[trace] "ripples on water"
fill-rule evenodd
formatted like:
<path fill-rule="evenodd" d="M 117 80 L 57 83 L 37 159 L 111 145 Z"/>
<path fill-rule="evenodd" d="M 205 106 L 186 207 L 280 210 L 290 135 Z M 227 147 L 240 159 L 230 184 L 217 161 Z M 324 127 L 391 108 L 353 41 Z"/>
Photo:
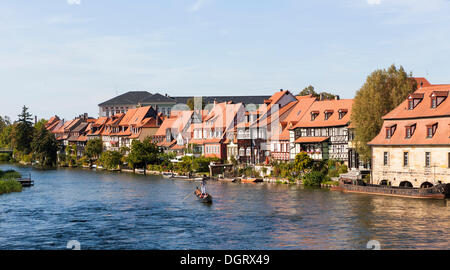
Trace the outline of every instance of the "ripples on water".
<path fill-rule="evenodd" d="M 156 176 L 151 176 L 66 169 L 39 171 L 24 167 L 13 167 L 21 172 L 31 172 L 36 185 L 23 191 L 0 196 L 0 249 L 65 249 L 68 240 L 79 240 L 82 249 L 365 249 L 369 240 L 379 240 L 382 249 L 448 249 L 450 245 L 449 235 L 450 206 L 448 201 L 431 201 L 333 192 L 323 189 L 306 189 L 291 185 L 275 184 L 242 184 L 209 182 L 207 187 L 215 202 L 210 206 L 197 202 L 193 195 L 185 197 L 193 191 L 196 184 L 191 182 L 167 180 Z M 0 169 L 4 170 L 13 166 L 0 164 Z"/>

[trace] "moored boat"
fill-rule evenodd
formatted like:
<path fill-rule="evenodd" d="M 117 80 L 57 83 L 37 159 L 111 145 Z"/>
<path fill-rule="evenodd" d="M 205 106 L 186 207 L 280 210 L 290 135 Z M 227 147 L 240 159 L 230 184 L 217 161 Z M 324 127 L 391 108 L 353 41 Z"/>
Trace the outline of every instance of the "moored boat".
<path fill-rule="evenodd" d="M 395 187 L 390 186 L 382 185 L 367 184 L 361 181 L 356 181 L 341 179 L 338 186 L 331 187 L 331 190 L 353 193 L 371 194 L 380 195 L 400 197 L 414 198 L 425 199 L 445 199 L 448 195 L 450 190 L 449 185 L 439 184 L 432 187 L 426 188 Z"/>
<path fill-rule="evenodd" d="M 175 175 L 171 172 L 163 172 L 162 174 L 163 178 L 170 178 L 174 176 Z"/>
<path fill-rule="evenodd" d="M 259 178 L 243 178 L 239 181 L 242 183 L 256 183 L 263 182 L 263 179 Z"/>
<path fill-rule="evenodd" d="M 212 196 L 208 193 L 202 194 L 202 193 L 197 187 L 194 192 L 194 193 L 200 201 L 204 202 L 205 203 L 212 203 Z"/>

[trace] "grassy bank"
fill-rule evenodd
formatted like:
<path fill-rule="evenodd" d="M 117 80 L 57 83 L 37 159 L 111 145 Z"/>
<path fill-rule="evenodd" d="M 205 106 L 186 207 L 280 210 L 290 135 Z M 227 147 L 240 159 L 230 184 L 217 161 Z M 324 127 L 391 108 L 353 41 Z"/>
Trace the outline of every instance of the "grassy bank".
<path fill-rule="evenodd" d="M 0 170 L 0 194 L 15 192 L 21 192 L 22 190 L 22 186 L 16 179 L 21 177 L 20 173 L 17 172 L 13 170 L 3 171 Z"/>

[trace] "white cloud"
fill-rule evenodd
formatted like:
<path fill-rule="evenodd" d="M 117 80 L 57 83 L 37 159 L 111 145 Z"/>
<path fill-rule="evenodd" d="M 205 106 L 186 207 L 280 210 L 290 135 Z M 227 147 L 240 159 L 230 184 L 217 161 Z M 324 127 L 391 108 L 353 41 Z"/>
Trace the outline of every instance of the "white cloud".
<path fill-rule="evenodd" d="M 67 0 L 67 3 L 70 5 L 80 5 L 81 4 L 81 0 Z"/>
<path fill-rule="evenodd" d="M 188 10 L 191 12 L 196 12 L 200 10 L 203 6 L 209 2 L 209 0 L 196 0 L 189 8 Z"/>
<path fill-rule="evenodd" d="M 367 3 L 370 5 L 380 5 L 381 4 L 381 0 L 367 0 Z"/>

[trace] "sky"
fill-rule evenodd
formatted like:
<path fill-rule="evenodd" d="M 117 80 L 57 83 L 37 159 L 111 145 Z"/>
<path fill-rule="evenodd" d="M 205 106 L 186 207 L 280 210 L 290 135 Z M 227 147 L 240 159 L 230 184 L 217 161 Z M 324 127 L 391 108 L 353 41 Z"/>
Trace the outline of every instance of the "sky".
<path fill-rule="evenodd" d="M 342 98 L 352 98 L 372 71 L 388 67 L 392 64 L 401 65 L 415 76 L 425 77 L 432 83 L 450 83 L 450 0 L 317 0 L 313 1 L 287 0 L 37 0 L 0 0 L 0 115 L 6 115 L 15 120 L 23 105 L 40 118 L 48 118 L 55 115 L 68 119 L 86 112 L 93 117 L 98 117 L 98 104 L 120 94 L 133 90 L 142 90 L 175 96 L 226 95 L 270 95 L 282 88 L 296 93 L 311 84 L 319 91 L 326 91 L 338 94 Z"/>

